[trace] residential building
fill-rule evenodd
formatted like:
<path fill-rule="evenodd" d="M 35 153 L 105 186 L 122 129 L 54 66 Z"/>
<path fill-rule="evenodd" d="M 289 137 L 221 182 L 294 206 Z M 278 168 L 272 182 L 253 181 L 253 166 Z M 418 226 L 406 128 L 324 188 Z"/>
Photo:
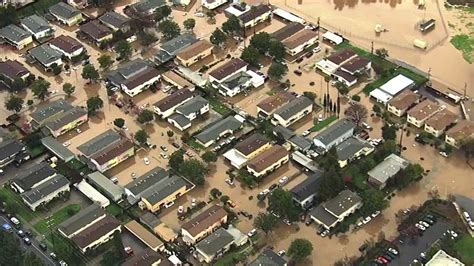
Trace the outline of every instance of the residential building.
<path fill-rule="evenodd" d="M 460 260 L 456 258 L 451 256 L 443 250 L 441 249 L 431 257 L 431 259 L 424 265 L 427 266 L 464 266 L 465 264 L 460 261 Z"/>
<path fill-rule="evenodd" d="M 280 125 L 278 125 L 273 128 L 273 132 L 272 132 L 274 136 L 283 141 L 287 141 L 297 134 L 296 133 L 290 129 L 287 128 Z"/>
<path fill-rule="evenodd" d="M 470 138 L 474 138 L 474 121 L 464 120 L 462 120 L 457 124 L 446 132 L 445 141 L 448 144 L 454 147 L 459 148 L 462 141 Z"/>
<path fill-rule="evenodd" d="M 419 100 L 419 95 L 410 90 L 405 90 L 390 100 L 387 105 L 387 110 L 391 113 L 399 117 L 401 117 L 405 115 L 407 111 L 415 105 Z"/>
<path fill-rule="evenodd" d="M 36 129 L 44 127 L 48 130 L 53 137 L 57 137 L 79 126 L 88 121 L 88 112 L 85 108 L 72 106 L 70 103 L 62 99 L 50 102 L 30 114 L 30 123 L 32 127 Z"/>
<path fill-rule="evenodd" d="M 343 190 L 335 197 L 324 203 L 322 203 L 317 207 L 310 211 L 310 217 L 316 222 L 321 225 L 328 230 L 335 226 L 337 223 L 341 222 L 348 216 L 353 213 L 362 206 L 362 198 L 355 193 L 349 190 Z"/>
<path fill-rule="evenodd" d="M 177 73 L 171 70 L 161 74 L 161 76 L 162 80 L 178 88 L 179 89 L 190 88 L 190 90 L 193 90 L 194 86 L 194 85 Z"/>
<path fill-rule="evenodd" d="M 151 249 L 156 252 L 165 250 L 164 249 L 164 243 L 152 233 L 149 231 L 143 226 L 136 221 L 132 220 L 123 226 L 126 228 L 126 229 L 140 240 Z"/>
<path fill-rule="evenodd" d="M 363 156 L 367 156 L 375 150 L 375 147 L 368 142 L 357 137 L 353 136 L 348 138 L 335 147 L 337 153 L 339 166 L 342 168 L 348 165 L 351 161 L 359 159 Z"/>
<path fill-rule="evenodd" d="M 120 136 L 116 131 L 109 129 L 81 145 L 77 147 L 77 148 L 88 161 L 89 168 L 96 170 L 102 173 L 109 169 L 110 169 L 134 155 L 134 143 L 127 138 Z"/>
<path fill-rule="evenodd" d="M 21 79 L 25 81 L 27 77 L 31 74 L 29 70 L 26 68 L 19 62 L 15 60 L 8 60 L 0 62 L 0 80 L 3 84 L 9 88 L 13 88 L 11 87 L 14 86 L 14 82 L 19 79 Z"/>
<path fill-rule="evenodd" d="M 161 44 L 159 50 L 156 54 L 154 58 L 156 64 L 161 65 L 159 64 L 164 64 L 174 59 L 178 53 L 182 50 L 198 41 L 195 35 L 189 33 L 185 33 L 178 36 L 166 42 Z"/>
<path fill-rule="evenodd" d="M 211 263 L 215 259 L 221 256 L 229 250 L 232 244 L 234 244 L 234 237 L 228 232 L 224 228 L 220 228 L 196 244 L 196 251 L 197 257 L 200 262 Z"/>
<path fill-rule="evenodd" d="M 161 7 L 165 6 L 167 4 L 166 1 L 162 0 L 140 0 L 139 2 L 135 3 L 130 6 L 134 13 L 140 16 L 144 17 L 152 15 Z"/>
<path fill-rule="evenodd" d="M 141 176 L 135 179 L 124 187 L 125 193 L 130 204 L 134 204 L 138 202 L 146 192 L 158 183 L 167 178 L 169 178 L 169 173 L 164 169 L 160 167 L 156 167 Z"/>
<path fill-rule="evenodd" d="M 33 42 L 32 34 L 31 34 L 23 29 L 13 24 L 11 24 L 0 29 L 0 37 L 4 39 L 7 43 L 13 46 L 17 49 L 20 50 L 24 48 Z"/>
<path fill-rule="evenodd" d="M 291 36 L 292 37 L 287 38 L 282 42 L 285 47 L 286 51 L 289 55 L 294 56 L 302 52 L 309 47 L 313 46 L 314 45 L 318 42 L 318 33 L 310 30 L 308 29 L 303 29 L 296 33 Z"/>
<path fill-rule="evenodd" d="M 41 144 L 53 154 L 61 160 L 67 163 L 68 162 L 76 158 L 75 154 L 66 147 L 56 139 L 52 136 L 48 136 L 41 139 Z"/>
<path fill-rule="evenodd" d="M 224 96 L 232 97 L 244 91 L 244 92 L 251 86 L 255 88 L 260 86 L 264 84 L 264 78 L 251 70 L 248 70 L 244 72 L 238 72 L 227 78 L 219 84 L 217 85 L 219 93 Z"/>
<path fill-rule="evenodd" d="M 7 140 L 2 140 L 0 143 L 0 168 L 3 168 L 13 162 L 18 155 L 26 151 L 26 146 L 24 145 L 20 142 L 14 139 L 5 139 Z"/>
<path fill-rule="evenodd" d="M 287 39 L 299 32 L 303 30 L 305 28 L 303 24 L 294 22 L 292 22 L 285 25 L 285 26 L 274 32 L 271 35 L 272 38 L 282 42 Z"/>
<path fill-rule="evenodd" d="M 95 204 L 97 204 L 103 208 L 107 208 L 110 204 L 110 200 L 106 197 L 100 192 L 91 185 L 84 179 L 81 180 L 81 181 L 75 184 L 74 183 L 74 187 L 92 202 Z"/>
<path fill-rule="evenodd" d="M 250 9 L 239 16 L 238 17 L 240 23 L 243 28 L 250 28 L 255 26 L 262 22 L 263 22 L 270 19 L 272 14 L 272 11 L 269 5 L 268 5 L 261 4 L 254 7 L 256 8 Z"/>
<path fill-rule="evenodd" d="M 175 109 L 176 113 L 167 118 L 169 123 L 170 123 L 182 131 L 183 131 L 191 127 L 191 121 L 204 114 L 209 112 L 209 102 L 202 97 L 198 95 Z"/>
<path fill-rule="evenodd" d="M 163 257 L 163 256 L 149 248 L 146 248 L 145 250 L 139 253 L 128 259 L 123 263 L 122 262 L 122 266 L 149 266 L 168 265 L 170 266 L 174 264 L 166 264 L 163 262 L 167 260 Z"/>
<path fill-rule="evenodd" d="M 122 199 L 124 194 L 124 188 L 118 185 L 113 182 L 107 177 L 105 176 L 101 173 L 97 171 L 92 173 L 87 176 L 87 180 L 92 184 L 98 188 L 103 192 L 111 199 L 116 202 L 120 202 Z"/>
<path fill-rule="evenodd" d="M 243 126 L 243 122 L 239 120 L 233 116 L 229 116 L 216 122 L 210 125 L 195 136 L 197 142 L 205 147 L 209 147 L 216 142 L 222 137 L 226 135 L 232 134 Z"/>
<path fill-rule="evenodd" d="M 56 175 L 56 171 L 50 166 L 47 163 L 43 162 L 42 163 L 36 164 L 28 168 L 24 169 L 13 177 L 10 187 L 15 191 L 20 194 L 35 188 L 51 179 L 52 177 Z"/>
<path fill-rule="evenodd" d="M 272 10 L 273 16 L 283 20 L 285 22 L 295 23 L 306 24 L 306 21 L 301 17 L 291 12 L 280 8 L 272 7 Z M 314 30 L 315 30 L 319 27 L 310 27 Z"/>
<path fill-rule="evenodd" d="M 159 117 L 163 118 L 167 118 L 171 116 L 175 111 L 178 107 L 191 100 L 194 96 L 192 92 L 189 89 L 185 88 L 176 91 L 155 103 L 153 107 L 154 107 L 154 111 Z"/>
<path fill-rule="evenodd" d="M 116 231 L 121 232 L 121 225 L 118 220 L 111 216 L 107 215 L 107 216 L 99 220 L 71 238 L 71 241 L 76 244 L 76 245 L 82 253 L 85 253 L 96 248 L 112 239 L 113 235 Z"/>
<path fill-rule="evenodd" d="M 149 212 L 147 212 L 141 216 L 140 217 L 140 222 L 150 229 L 162 239 L 166 242 L 172 242 L 176 240 L 178 236 L 177 232 L 166 224 L 159 220 L 157 216 Z"/>
<path fill-rule="evenodd" d="M 145 90 L 159 81 L 160 77 L 159 71 L 152 66 L 151 62 L 141 59 L 136 59 L 132 61 L 122 65 L 115 70 L 109 73 L 106 77 L 106 83 L 119 88 L 128 95 L 132 97 L 140 93 Z"/>
<path fill-rule="evenodd" d="M 194 187 L 194 185 L 182 177 L 172 175 L 167 178 L 163 179 L 148 190 L 146 192 L 142 197 L 141 202 L 139 202 L 139 208 L 146 209 L 153 213 L 158 211 L 172 203 L 178 198 L 186 193 Z"/>
<path fill-rule="evenodd" d="M 275 145 L 270 148 L 264 151 L 249 161 L 247 165 L 247 171 L 255 177 L 259 178 L 268 174 L 276 170 L 282 166 L 289 161 L 289 154 L 286 149 L 279 145 Z"/>
<path fill-rule="evenodd" d="M 444 109 L 444 106 L 440 106 L 436 101 L 432 100 L 429 98 L 427 98 L 412 108 L 407 112 L 407 122 L 419 128 L 420 128 L 424 125 L 426 120 L 427 120 L 438 112 Z"/>
<path fill-rule="evenodd" d="M 349 49 L 343 49 L 336 52 L 324 59 L 320 61 L 316 64 L 316 68 L 323 72 L 323 73 L 327 75 L 331 75 L 338 69 L 343 65 L 358 56 L 356 53 Z"/>
<path fill-rule="evenodd" d="M 113 11 L 108 11 L 98 18 L 99 21 L 103 24 L 109 28 L 114 32 L 119 30 L 123 32 L 127 32 L 130 28 L 129 22 L 130 20 L 131 19 L 125 16 L 120 13 Z"/>
<path fill-rule="evenodd" d="M 209 73 L 209 82 L 217 89 L 218 85 L 228 78 L 238 73 L 247 71 L 247 69 L 248 63 L 238 58 L 234 58 L 215 69 Z"/>
<path fill-rule="evenodd" d="M 310 149 L 312 145 L 312 141 L 300 135 L 296 135 L 296 134 L 288 140 L 288 142 L 292 147 L 295 150 L 305 153 Z"/>
<path fill-rule="evenodd" d="M 187 67 L 207 57 L 208 56 L 212 55 L 213 45 L 209 41 L 205 40 L 200 40 L 182 49 L 176 53 L 176 58 L 178 62 L 182 65 Z"/>
<path fill-rule="evenodd" d="M 358 79 L 357 77 L 345 71 L 338 69 L 332 75 L 333 78 L 339 82 L 343 83 L 345 86 L 349 88 L 353 86 L 357 83 Z"/>
<path fill-rule="evenodd" d="M 224 158 L 228 160 L 234 168 L 240 169 L 245 166 L 247 162 L 259 154 L 271 147 L 271 144 L 267 138 L 259 133 L 255 133 L 249 137 L 234 146 L 234 148 L 228 151 L 224 154 Z"/>
<path fill-rule="evenodd" d="M 189 5 L 191 2 L 191 0 L 172 0 L 173 5 L 185 7 Z"/>
<path fill-rule="evenodd" d="M 454 125 L 458 120 L 458 115 L 446 109 L 443 110 L 439 112 L 438 112 L 428 119 L 426 120 L 424 128 L 425 131 L 435 136 L 435 137 L 439 137 L 444 133 L 446 129 Z"/>
<path fill-rule="evenodd" d="M 290 192 L 292 195 L 294 201 L 303 209 L 307 209 L 311 207 L 318 193 L 321 182 L 322 171 L 319 171 L 309 176 L 303 181 L 291 189 Z"/>
<path fill-rule="evenodd" d="M 336 34 L 332 32 L 328 31 L 326 31 L 322 36 L 323 41 L 325 41 L 329 43 L 331 45 L 337 45 L 341 44 L 344 40 L 343 36 L 339 34 Z"/>
<path fill-rule="evenodd" d="M 392 155 L 387 156 L 384 160 L 367 173 L 369 177 L 368 181 L 372 184 L 376 186 L 380 189 L 384 188 L 388 179 L 392 178 L 394 176 L 401 170 L 405 169 L 409 165 L 409 161 L 395 154 L 390 154 Z"/>
<path fill-rule="evenodd" d="M 371 69 L 372 62 L 367 58 L 362 56 L 358 56 L 341 65 L 340 69 L 354 76 L 356 75 L 365 73 Z"/>
<path fill-rule="evenodd" d="M 278 109 L 291 101 L 296 98 L 292 93 L 288 92 L 281 92 L 276 94 L 275 94 L 263 100 L 259 103 L 257 105 L 257 112 L 259 116 L 268 117 L 272 115 L 274 111 Z"/>
<path fill-rule="evenodd" d="M 54 29 L 52 25 L 44 18 L 35 14 L 24 18 L 20 20 L 21 26 L 30 33 L 31 33 L 36 40 L 39 40 L 44 38 L 49 37 L 54 35 Z"/>
<path fill-rule="evenodd" d="M 275 251 L 270 248 L 265 248 L 265 250 L 259 254 L 257 258 L 248 264 L 248 266 L 287 266 L 288 264 L 286 260 L 281 256 L 276 253 Z"/>
<path fill-rule="evenodd" d="M 274 112 L 271 120 L 272 124 L 277 125 L 281 125 L 287 127 L 299 120 L 308 114 L 312 112 L 313 108 L 313 101 L 304 96 L 299 96 L 278 109 Z"/>
<path fill-rule="evenodd" d="M 68 26 L 72 26 L 82 21 L 83 20 L 82 13 L 77 9 L 63 2 L 59 2 L 49 8 L 49 13 L 57 20 L 61 23 L 66 25 Z"/>
<path fill-rule="evenodd" d="M 67 0 L 67 3 L 75 8 L 79 9 L 83 9 L 89 6 L 92 1 L 88 0 Z"/>
<path fill-rule="evenodd" d="M 218 205 L 212 205 L 212 206 L 203 211 L 189 221 L 182 225 L 181 230 L 181 234 L 183 238 L 183 241 L 189 245 L 193 245 L 216 230 L 218 228 L 227 222 L 228 214 L 225 209 Z"/>
<path fill-rule="evenodd" d="M 378 102 L 387 105 L 388 101 L 390 100 L 404 90 L 413 88 L 415 86 L 415 82 L 411 79 L 401 74 L 399 74 L 378 88 L 370 92 L 369 96 Z"/>
<path fill-rule="evenodd" d="M 201 5 L 207 9 L 211 10 L 215 9 L 220 6 L 226 3 L 227 3 L 228 0 L 201 0 Z"/>
<path fill-rule="evenodd" d="M 55 198 L 65 193 L 70 191 L 69 180 L 65 177 L 59 174 L 57 174 L 47 181 L 40 184 L 34 188 L 21 194 L 22 199 L 25 204 L 34 212 L 38 207 L 43 206 Z"/>
<path fill-rule="evenodd" d="M 46 43 L 42 44 L 33 48 L 28 51 L 28 56 L 32 58 L 35 61 L 41 64 L 46 71 L 51 70 L 56 66 L 60 66 L 63 64 L 62 59 L 62 54 L 52 48 Z"/>
<path fill-rule="evenodd" d="M 92 204 L 81 210 L 76 214 L 71 217 L 60 224 L 57 229 L 65 238 L 70 238 L 78 234 L 92 225 L 98 221 L 106 217 L 106 211 L 97 204 Z"/>
<path fill-rule="evenodd" d="M 314 138 L 314 144 L 325 151 L 329 151 L 333 146 L 337 145 L 352 136 L 353 136 L 356 125 L 350 121 L 345 119 L 342 119 L 331 125 L 325 129 Z"/>
<path fill-rule="evenodd" d="M 107 27 L 99 22 L 98 20 L 92 20 L 88 22 L 79 26 L 79 29 L 78 36 L 83 36 L 97 45 L 99 45 L 104 41 L 112 39 L 112 30 Z"/>
<path fill-rule="evenodd" d="M 319 168 L 318 164 L 311 158 L 307 157 L 309 156 L 299 151 L 295 151 L 291 153 L 291 159 L 296 163 L 304 167 L 305 169 L 305 171 L 310 171 L 316 173 L 320 171 Z"/>
<path fill-rule="evenodd" d="M 80 42 L 73 38 L 69 36 L 64 35 L 60 35 L 53 39 L 49 42 L 49 46 L 53 49 L 57 51 L 70 60 L 73 58 L 78 56 L 82 54 L 86 51 L 84 47 Z"/>

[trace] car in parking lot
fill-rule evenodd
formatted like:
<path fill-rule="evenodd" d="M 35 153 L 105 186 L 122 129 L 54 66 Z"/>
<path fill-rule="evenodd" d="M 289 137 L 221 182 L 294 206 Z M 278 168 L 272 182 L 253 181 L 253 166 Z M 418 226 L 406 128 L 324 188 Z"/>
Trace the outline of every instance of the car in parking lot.
<path fill-rule="evenodd" d="M 31 245 L 31 240 L 29 238 L 25 237 L 23 240 L 26 245 Z"/>
<path fill-rule="evenodd" d="M 168 150 L 166 147 L 166 146 L 161 145 L 160 148 L 165 152 L 169 151 Z"/>
<path fill-rule="evenodd" d="M 417 222 L 422 225 L 426 228 L 428 228 L 430 226 L 427 222 L 421 221 Z"/>
<path fill-rule="evenodd" d="M 172 145 L 174 147 L 177 149 L 181 148 L 180 147 L 179 144 L 178 144 L 175 142 L 173 142 Z"/>
<path fill-rule="evenodd" d="M 329 230 L 327 230 L 323 231 L 320 235 L 322 236 L 320 237 L 325 237 L 329 234 Z"/>
<path fill-rule="evenodd" d="M 394 248 L 390 247 L 389 249 L 388 247 L 388 251 L 394 255 L 398 255 L 399 254 L 397 250 Z"/>
<path fill-rule="evenodd" d="M 25 235 L 24 231 L 20 230 L 17 232 L 18 236 L 20 236 L 21 238 L 25 237 Z"/>
<path fill-rule="evenodd" d="M 169 158 L 167 154 L 163 153 L 160 153 L 161 157 L 164 159 L 168 159 Z"/>
<path fill-rule="evenodd" d="M 416 223 L 415 226 L 416 227 L 422 231 L 425 231 L 426 229 L 423 225 Z"/>
<path fill-rule="evenodd" d="M 380 255 L 377 259 L 384 263 L 384 264 L 388 264 L 389 262 L 385 257 L 381 256 Z"/>
<path fill-rule="evenodd" d="M 269 187 L 269 191 L 271 192 L 277 188 L 278 188 L 278 184 L 273 184 Z"/>
<path fill-rule="evenodd" d="M 236 206 L 236 205 L 232 200 L 228 200 L 227 203 L 228 206 L 232 208 L 235 208 Z"/>
<path fill-rule="evenodd" d="M 39 246 L 41 250 L 46 251 L 47 249 L 47 245 L 43 243 L 40 243 Z"/>
<path fill-rule="evenodd" d="M 303 132 L 302 135 L 304 137 L 308 136 L 311 132 L 310 130 L 307 130 Z"/>
<path fill-rule="evenodd" d="M 52 253 L 51 251 L 50 256 L 53 260 L 57 260 L 57 256 L 53 251 Z"/>

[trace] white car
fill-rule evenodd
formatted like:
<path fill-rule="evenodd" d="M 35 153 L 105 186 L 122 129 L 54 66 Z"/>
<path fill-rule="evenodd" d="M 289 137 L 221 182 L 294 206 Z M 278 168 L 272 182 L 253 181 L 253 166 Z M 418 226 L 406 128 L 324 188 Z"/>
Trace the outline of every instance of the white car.
<path fill-rule="evenodd" d="M 321 237 L 325 237 L 329 234 L 329 230 L 326 230 L 321 233 Z"/>
<path fill-rule="evenodd" d="M 426 222 L 424 221 L 419 221 L 418 223 L 422 225 L 426 228 L 430 227 L 428 226 L 430 225 Z"/>
<path fill-rule="evenodd" d="M 284 250 L 280 250 L 280 252 L 279 250 L 277 254 L 282 257 L 286 254 L 286 251 Z"/>
<path fill-rule="evenodd" d="M 149 159 L 147 158 L 149 157 L 144 157 L 144 160 L 143 158 L 145 165 L 149 165 L 150 163 Z"/>
<path fill-rule="evenodd" d="M 257 230 L 256 229 L 252 229 L 247 235 L 249 236 L 247 237 L 251 237 L 254 236 L 257 232 Z"/>
<path fill-rule="evenodd" d="M 474 231 L 474 221 L 470 221 L 469 224 L 470 229 L 473 231 Z"/>
<path fill-rule="evenodd" d="M 184 212 L 184 206 L 179 206 L 178 209 L 178 213 L 180 214 Z"/>
<path fill-rule="evenodd" d="M 369 216 L 366 216 L 368 217 L 364 218 L 362 222 L 364 223 L 362 224 L 366 224 L 368 223 L 373 219 Z"/>
<path fill-rule="evenodd" d="M 204 17 L 205 16 L 204 13 L 200 12 L 198 12 L 194 14 L 196 17 Z"/>
<path fill-rule="evenodd" d="M 172 201 L 167 203 L 163 206 L 166 208 L 169 208 L 175 204 L 175 203 L 176 202 Z"/>
<path fill-rule="evenodd" d="M 396 249 L 392 248 L 388 248 L 388 251 L 393 254 L 396 255 L 398 255 L 398 251 Z"/>
<path fill-rule="evenodd" d="M 20 223 L 20 221 L 15 217 L 11 217 L 10 219 L 13 224 L 15 225 L 19 225 Z"/>
<path fill-rule="evenodd" d="M 67 146 L 71 145 L 71 142 L 69 141 L 67 141 L 63 143 L 64 148 L 65 147 L 69 147 Z"/>
<path fill-rule="evenodd" d="M 442 151 L 442 152 L 439 153 L 440 155 L 446 158 L 448 157 L 447 153 Z"/>
<path fill-rule="evenodd" d="M 289 179 L 288 176 L 286 176 L 282 177 L 279 181 L 279 184 L 282 185 L 287 183 Z"/>
<path fill-rule="evenodd" d="M 458 234 L 453 230 L 448 230 L 448 231 L 451 235 L 453 238 L 457 238 L 458 236 Z"/>
<path fill-rule="evenodd" d="M 304 137 L 308 136 L 311 132 L 310 130 L 306 130 L 306 131 L 302 133 L 303 138 Z"/>
<path fill-rule="evenodd" d="M 270 193 L 270 190 L 268 189 L 263 190 L 261 193 L 264 195 L 268 195 L 266 194 Z"/>
<path fill-rule="evenodd" d="M 317 53 L 321 51 L 321 47 L 319 46 L 318 45 L 317 47 L 313 48 L 312 52 L 313 50 L 313 53 Z"/>
<path fill-rule="evenodd" d="M 230 185 L 232 185 L 230 186 L 234 185 L 233 179 L 232 181 L 230 178 L 226 178 L 228 179 L 225 179 L 225 182 Z"/>
<path fill-rule="evenodd" d="M 468 212 L 464 211 L 463 214 L 464 217 L 467 222 L 470 222 L 471 220 L 470 216 Z"/>
<path fill-rule="evenodd" d="M 424 231 L 427 229 L 422 225 L 417 223 L 416 222 L 415 227 L 416 227 L 421 230 Z"/>
<path fill-rule="evenodd" d="M 76 128 L 76 132 L 79 134 L 83 132 L 78 128 Z"/>
<path fill-rule="evenodd" d="M 372 215 L 371 213 L 372 218 L 373 218 L 377 217 L 380 213 L 380 211 L 378 211 L 374 212 Z"/>

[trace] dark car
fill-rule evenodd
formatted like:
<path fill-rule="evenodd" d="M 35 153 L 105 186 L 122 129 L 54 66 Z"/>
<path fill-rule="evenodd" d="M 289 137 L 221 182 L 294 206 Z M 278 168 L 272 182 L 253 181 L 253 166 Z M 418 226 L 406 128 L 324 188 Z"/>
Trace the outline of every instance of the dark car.
<path fill-rule="evenodd" d="M 297 76 L 301 76 L 302 75 L 302 71 L 298 70 L 294 70 L 294 72 Z"/>
<path fill-rule="evenodd" d="M 304 59 L 305 58 L 301 57 L 297 59 L 296 58 L 296 63 L 301 63 Z"/>
<path fill-rule="evenodd" d="M 26 231 L 25 232 L 26 236 L 31 237 L 33 236 L 32 232 L 28 230 Z"/>
<path fill-rule="evenodd" d="M 172 146 L 175 147 L 177 149 L 181 148 L 180 147 L 179 144 L 178 144 L 174 142 L 173 141 Z"/>
<path fill-rule="evenodd" d="M 310 58 L 314 53 L 312 52 L 310 52 L 305 55 L 306 58 Z"/>
<path fill-rule="evenodd" d="M 19 236 L 23 238 L 25 236 L 25 232 L 21 230 L 20 230 L 17 232 L 18 236 Z"/>
<path fill-rule="evenodd" d="M 278 185 L 276 184 L 272 184 L 269 188 L 270 191 L 272 191 L 276 189 L 277 187 L 278 189 Z"/>
<path fill-rule="evenodd" d="M 43 243 L 42 242 L 39 246 L 41 250 L 46 251 L 47 249 L 47 245 Z"/>

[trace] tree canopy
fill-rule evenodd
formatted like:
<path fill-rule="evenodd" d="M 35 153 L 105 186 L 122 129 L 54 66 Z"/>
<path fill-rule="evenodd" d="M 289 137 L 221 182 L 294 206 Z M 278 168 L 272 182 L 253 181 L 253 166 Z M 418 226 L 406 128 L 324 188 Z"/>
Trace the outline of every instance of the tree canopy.
<path fill-rule="evenodd" d="M 294 221 L 298 220 L 298 209 L 293 200 L 291 193 L 281 188 L 276 188 L 271 194 L 268 200 L 268 210 L 280 216 L 289 220 L 290 221 Z"/>
<path fill-rule="evenodd" d="M 196 23 L 195 19 L 191 18 L 186 19 L 183 23 L 183 27 L 187 30 L 192 31 L 194 28 L 196 24 Z"/>
<path fill-rule="evenodd" d="M 260 32 L 254 35 L 253 35 L 250 41 L 250 45 L 258 50 L 261 54 L 265 54 L 269 51 L 271 38 L 270 34 L 266 32 Z"/>
<path fill-rule="evenodd" d="M 114 125 L 120 128 L 123 128 L 125 124 L 125 120 L 122 118 L 116 118 L 113 123 L 114 123 Z"/>
<path fill-rule="evenodd" d="M 136 132 L 134 137 L 137 142 L 141 145 L 145 144 L 147 141 L 149 137 L 145 130 L 141 129 Z"/>
<path fill-rule="evenodd" d="M 363 205 L 360 210 L 361 213 L 364 217 L 370 215 L 375 212 L 377 211 L 381 211 L 387 207 L 388 206 L 388 202 L 385 198 L 384 192 L 380 190 L 376 189 L 366 189 L 361 193 L 361 197 L 363 201 Z"/>
<path fill-rule="evenodd" d="M 110 55 L 106 54 L 103 54 L 97 59 L 99 64 L 100 68 L 106 70 L 110 68 L 112 66 L 113 62 L 113 61 Z"/>
<path fill-rule="evenodd" d="M 281 80 L 282 77 L 286 75 L 288 71 L 288 67 L 280 63 L 274 62 L 273 62 L 269 68 L 267 74 L 268 72 L 268 76 L 273 80 L 277 81 Z"/>
<path fill-rule="evenodd" d="M 270 42 L 268 52 L 271 57 L 276 61 L 282 61 L 285 55 L 285 48 L 282 42 L 274 39 L 273 38 Z"/>
<path fill-rule="evenodd" d="M 42 101 L 44 101 L 49 94 L 48 90 L 50 86 L 50 83 L 47 81 L 43 79 L 37 79 L 31 84 L 31 88 L 33 95 L 37 98 Z"/>
<path fill-rule="evenodd" d="M 117 42 L 114 47 L 115 52 L 119 55 L 121 61 L 122 60 L 128 60 L 132 54 L 132 48 L 130 44 L 125 40 L 121 40 Z"/>
<path fill-rule="evenodd" d="M 164 5 L 156 10 L 155 15 L 155 20 L 159 22 L 160 21 L 166 18 L 170 15 L 171 15 L 172 11 L 170 7 L 168 5 Z"/>
<path fill-rule="evenodd" d="M 288 256 L 292 259 L 296 261 L 300 261 L 306 258 L 312 254 L 313 248 L 312 244 L 309 240 L 305 239 L 296 239 L 294 240 L 293 240 L 288 249 Z"/>
<path fill-rule="evenodd" d="M 169 40 L 170 40 L 180 35 L 180 30 L 181 32 L 179 25 L 175 22 L 171 20 L 164 20 L 159 24 L 158 28 L 162 33 L 164 39 Z"/>
<path fill-rule="evenodd" d="M 230 34 L 238 34 L 242 29 L 239 19 L 234 15 L 231 15 L 228 19 L 227 21 L 222 24 L 222 29 L 225 33 Z"/>
<path fill-rule="evenodd" d="M 100 77 L 99 73 L 98 72 L 92 64 L 89 64 L 85 65 L 82 71 L 82 77 L 85 79 L 89 79 L 90 82 L 96 82 Z"/>
<path fill-rule="evenodd" d="M 215 45 L 217 46 L 221 46 L 223 45 L 226 39 L 226 35 L 218 28 L 216 28 L 216 30 L 211 34 L 210 38 L 210 42 Z"/>
<path fill-rule="evenodd" d="M 11 94 L 7 100 L 5 102 L 5 108 L 10 111 L 17 113 L 21 111 L 24 101 L 23 99 L 15 95 Z"/>
<path fill-rule="evenodd" d="M 0 265 L 24 265 L 37 266 L 44 265 L 40 259 L 32 252 L 27 252 L 22 248 L 18 239 L 15 234 L 10 233 L 4 230 L 0 230 L 0 247 L 1 245 L 0 254 Z"/>
<path fill-rule="evenodd" d="M 368 111 L 366 107 L 360 104 L 357 103 L 347 108 L 346 112 L 346 116 L 350 119 L 351 119 L 358 127 L 361 122 L 365 122 L 368 116 Z"/>
<path fill-rule="evenodd" d="M 64 83 L 63 86 L 63 91 L 68 97 L 72 95 L 75 91 L 75 86 L 74 86 L 70 83 Z"/>
<path fill-rule="evenodd" d="M 391 126 L 387 124 L 385 124 L 382 128 L 382 135 L 383 139 L 388 140 L 396 140 L 397 134 L 396 136 L 397 130 L 397 128 L 393 126 Z"/>
<path fill-rule="evenodd" d="M 201 157 L 204 161 L 208 163 L 211 162 L 215 162 L 217 159 L 217 154 L 214 152 L 210 151 L 206 151 Z"/>
<path fill-rule="evenodd" d="M 89 113 L 93 115 L 94 114 L 99 110 L 103 108 L 103 100 L 98 96 L 93 96 L 87 100 L 87 106 Z"/>
<path fill-rule="evenodd" d="M 253 66 L 258 66 L 258 65 L 260 61 L 260 56 L 261 56 L 258 50 L 250 45 L 243 50 L 241 55 L 241 59 Z"/>
<path fill-rule="evenodd" d="M 323 173 L 318 193 L 319 199 L 322 201 L 326 201 L 333 198 L 334 197 L 344 189 L 344 181 L 340 175 L 335 169 L 335 167 L 331 167 Z"/>
<path fill-rule="evenodd" d="M 142 124 L 148 123 L 152 121 L 153 121 L 154 117 L 154 112 L 150 110 L 144 109 L 146 110 L 141 111 L 138 116 L 137 119 L 138 122 Z"/>
<path fill-rule="evenodd" d="M 269 213 L 263 213 L 261 212 L 255 217 L 254 222 L 254 226 L 259 229 L 263 231 L 265 234 L 269 234 L 274 228 L 277 224 L 278 220 L 273 214 Z"/>

